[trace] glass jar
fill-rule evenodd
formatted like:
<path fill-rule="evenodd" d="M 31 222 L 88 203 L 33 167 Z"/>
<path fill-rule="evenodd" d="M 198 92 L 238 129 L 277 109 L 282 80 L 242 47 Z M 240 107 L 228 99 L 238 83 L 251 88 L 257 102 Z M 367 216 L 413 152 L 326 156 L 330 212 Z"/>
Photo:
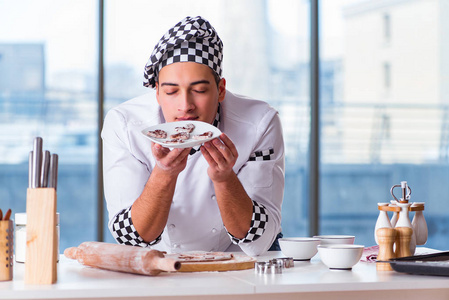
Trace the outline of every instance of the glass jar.
<path fill-rule="evenodd" d="M 26 243 L 27 239 L 26 235 L 27 213 L 15 213 L 15 245 L 14 249 L 15 253 L 15 261 L 17 262 L 24 263 L 26 259 Z M 59 213 L 56 213 L 56 221 L 57 243 L 57 261 L 59 261 L 59 251 L 60 229 L 60 217 Z"/>

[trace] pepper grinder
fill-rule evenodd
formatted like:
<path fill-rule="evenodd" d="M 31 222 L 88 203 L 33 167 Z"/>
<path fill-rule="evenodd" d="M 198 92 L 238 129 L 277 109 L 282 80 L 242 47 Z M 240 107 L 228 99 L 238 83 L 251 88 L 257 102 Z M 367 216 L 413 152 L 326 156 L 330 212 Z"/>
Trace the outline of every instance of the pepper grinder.
<path fill-rule="evenodd" d="M 391 259 L 396 257 L 393 248 L 396 239 L 397 231 L 393 228 L 381 228 L 376 231 L 376 235 L 379 242 L 379 252 L 377 258 L 378 261 L 387 261 Z M 376 269 L 380 271 L 392 271 L 392 266 L 388 263 L 380 262 L 376 264 Z"/>
<path fill-rule="evenodd" d="M 411 243 L 411 238 L 413 233 L 413 229 L 409 227 L 396 227 L 395 230 L 397 231 L 396 242 L 395 256 L 399 258 L 402 257 L 410 256 L 413 254 L 412 253 L 409 246 Z"/>
<path fill-rule="evenodd" d="M 411 203 L 399 203 L 397 204 L 401 209 L 400 213 L 399 211 L 399 216 L 398 221 L 395 228 L 397 229 L 402 228 L 409 228 L 410 230 L 409 247 L 409 255 L 414 255 L 416 248 L 416 238 L 415 233 L 413 229 L 413 226 L 410 220 L 409 213 Z M 402 257 L 405 255 L 400 255 L 402 256 L 396 256 L 398 257 Z M 400 231 L 405 233 L 405 231 L 404 230 Z M 396 250 L 398 247 L 398 245 L 396 245 Z M 405 251 L 400 251 L 403 252 Z"/>

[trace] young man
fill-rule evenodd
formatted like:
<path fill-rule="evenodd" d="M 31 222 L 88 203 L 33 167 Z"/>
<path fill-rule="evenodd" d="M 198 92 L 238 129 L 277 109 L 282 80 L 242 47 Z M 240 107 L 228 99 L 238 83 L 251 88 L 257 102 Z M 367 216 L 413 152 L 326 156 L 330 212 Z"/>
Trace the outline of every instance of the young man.
<path fill-rule="evenodd" d="M 156 88 L 156 94 L 147 94 L 128 101 L 109 111 L 105 119 L 102 134 L 105 195 L 109 214 L 109 229 L 119 243 L 149 247 L 167 252 L 206 251 L 227 251 L 235 243 L 248 255 L 258 255 L 269 249 L 280 235 L 281 212 L 284 184 L 284 147 L 281 124 L 277 112 L 266 103 L 235 95 L 226 90 L 226 82 L 222 75 L 222 43 L 215 30 L 205 19 L 187 17 L 168 31 L 157 44 L 145 68 L 144 86 Z M 140 132 L 145 128 L 158 124 L 185 120 L 206 122 L 219 128 L 223 133 L 217 138 L 206 142 L 199 148 L 176 148 L 171 150 L 149 140 Z"/>

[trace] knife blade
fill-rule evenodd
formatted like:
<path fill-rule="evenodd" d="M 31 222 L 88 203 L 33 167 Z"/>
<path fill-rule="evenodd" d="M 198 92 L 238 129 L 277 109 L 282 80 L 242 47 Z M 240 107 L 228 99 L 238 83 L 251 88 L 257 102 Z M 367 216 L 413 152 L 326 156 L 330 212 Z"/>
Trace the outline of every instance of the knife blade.
<path fill-rule="evenodd" d="M 40 182 L 40 186 L 43 187 L 47 187 L 48 185 L 48 176 L 50 165 L 50 153 L 47 149 L 44 153 L 42 163 L 41 175 Z"/>

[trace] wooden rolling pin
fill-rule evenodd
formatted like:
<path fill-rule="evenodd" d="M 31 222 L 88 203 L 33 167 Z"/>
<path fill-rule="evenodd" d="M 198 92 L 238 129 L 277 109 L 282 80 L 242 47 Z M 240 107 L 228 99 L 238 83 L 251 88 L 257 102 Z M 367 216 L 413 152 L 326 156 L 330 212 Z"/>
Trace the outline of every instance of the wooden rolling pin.
<path fill-rule="evenodd" d="M 100 242 L 84 242 L 77 247 L 68 248 L 64 251 L 64 255 L 69 258 L 75 259 L 81 264 L 93 267 L 109 270 L 147 275 L 157 275 L 163 271 L 176 271 L 180 269 L 181 263 L 173 259 L 164 257 L 164 252 L 137 247 Z"/>

